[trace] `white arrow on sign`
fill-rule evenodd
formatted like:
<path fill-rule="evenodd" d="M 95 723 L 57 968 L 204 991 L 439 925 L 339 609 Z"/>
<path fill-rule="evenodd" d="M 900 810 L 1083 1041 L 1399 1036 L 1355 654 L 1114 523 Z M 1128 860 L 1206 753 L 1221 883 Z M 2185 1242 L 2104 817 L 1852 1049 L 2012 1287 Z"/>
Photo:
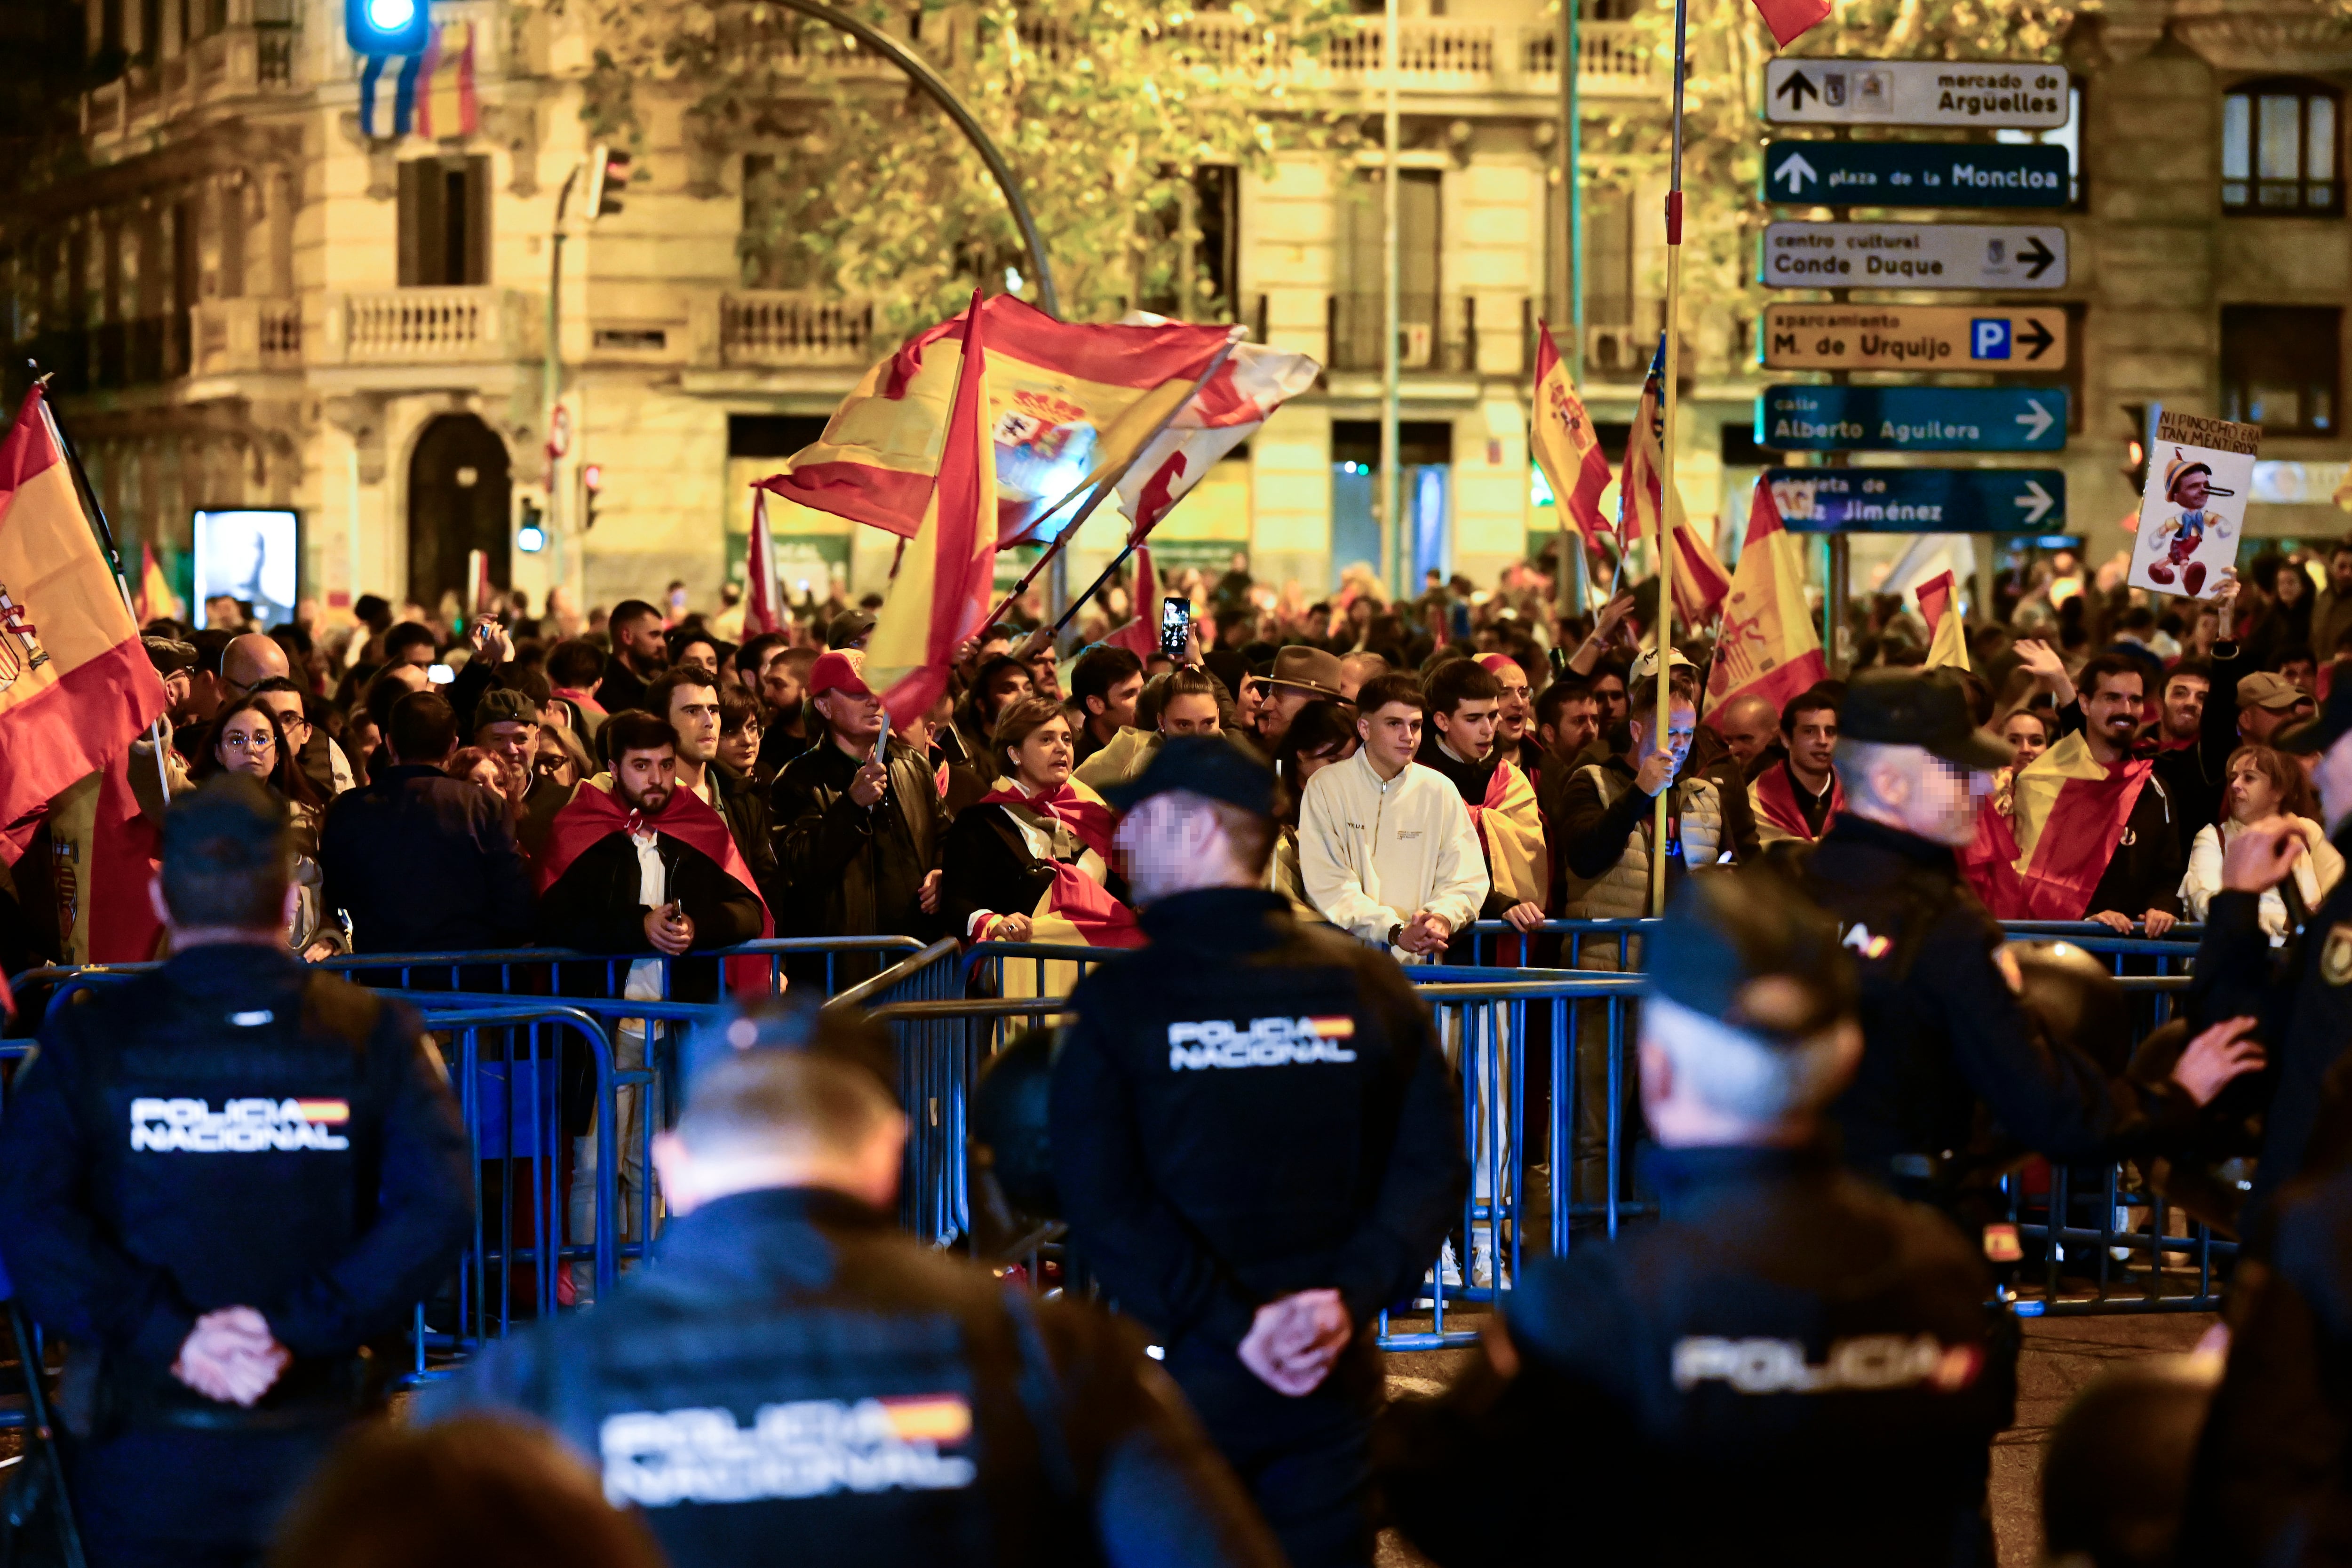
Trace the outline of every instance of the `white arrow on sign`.
<path fill-rule="evenodd" d="M 1800 153 L 1791 153 L 1775 171 L 1773 177 L 1776 181 L 1785 180 L 1792 195 L 1800 193 L 1806 180 L 1819 181 L 1817 173 Z"/>
<path fill-rule="evenodd" d="M 2031 413 L 2015 416 L 2016 422 L 2026 426 L 2026 437 L 2029 441 L 2039 440 L 2054 422 L 2054 417 L 2037 400 L 2029 398 L 2027 403 Z"/>
<path fill-rule="evenodd" d="M 2026 514 L 2024 520 L 2028 524 L 2038 524 L 2050 511 L 2055 504 L 2055 499 L 2035 480 L 2029 479 L 2025 483 L 2026 494 L 2012 498 L 2013 504 L 2025 509 Z"/>

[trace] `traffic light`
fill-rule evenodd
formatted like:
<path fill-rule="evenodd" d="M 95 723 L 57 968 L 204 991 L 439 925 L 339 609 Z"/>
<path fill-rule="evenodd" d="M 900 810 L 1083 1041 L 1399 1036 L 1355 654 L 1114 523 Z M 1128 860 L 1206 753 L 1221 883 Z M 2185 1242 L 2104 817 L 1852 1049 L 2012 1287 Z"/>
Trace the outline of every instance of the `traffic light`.
<path fill-rule="evenodd" d="M 516 547 L 525 553 L 536 553 L 545 550 L 546 539 L 544 508 L 536 497 L 524 494 L 518 496 L 518 524 L 516 531 Z"/>
<path fill-rule="evenodd" d="M 582 466 L 580 476 L 583 495 L 582 527 L 583 532 L 593 529 L 597 517 L 597 504 L 601 489 L 601 464 L 588 463 Z"/>
<path fill-rule="evenodd" d="M 346 37 L 352 50 L 364 58 L 424 54 L 432 34 L 429 0 L 345 0 Z"/>
<path fill-rule="evenodd" d="M 2148 466 L 2149 405 L 2134 403 L 2122 405 L 2127 424 L 2126 434 L 2126 459 L 2119 470 L 2136 497 L 2144 492 Z"/>
<path fill-rule="evenodd" d="M 624 205 L 616 195 L 627 185 L 632 159 L 629 153 L 604 144 L 597 144 L 591 149 L 589 185 L 587 195 L 587 216 L 591 219 L 621 212 Z"/>

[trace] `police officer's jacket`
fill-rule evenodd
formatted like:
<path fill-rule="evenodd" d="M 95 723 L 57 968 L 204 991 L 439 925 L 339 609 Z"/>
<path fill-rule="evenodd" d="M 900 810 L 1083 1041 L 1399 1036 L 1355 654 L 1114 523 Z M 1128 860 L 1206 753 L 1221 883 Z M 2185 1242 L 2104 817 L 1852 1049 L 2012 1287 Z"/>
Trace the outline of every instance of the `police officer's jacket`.
<path fill-rule="evenodd" d="M 1545 1561 L 1691 1565 L 1766 1562 L 1881 1568 L 1979 1562 L 1990 1438 L 2011 1419 L 2014 1348 L 2004 1321 L 1988 1314 L 1990 1282 L 1962 1234 L 1929 1209 L 1904 1203 L 1843 1171 L 1826 1147 L 1659 1150 L 1650 1164 L 1664 1210 L 1664 1224 L 1531 1266 L 1504 1308 L 1508 1344 L 1492 1344 L 1442 1399 L 1400 1402 L 1383 1417 L 1379 1444 L 1382 1484 L 1402 1530 L 1444 1568 Z"/>
<path fill-rule="evenodd" d="M 2352 1040 L 2352 876 L 2340 879 L 2296 939 L 2283 951 L 2272 949 L 2260 922 L 2260 895 L 2225 890 L 2213 895 L 2192 972 L 2190 1008 L 2200 1024 L 2210 1025 L 2235 1016 L 2252 1016 L 2274 1063 L 2263 1075 L 2272 1079 L 2262 1148 L 2248 1201 L 2249 1215 L 2259 1214 L 2282 1184 L 2299 1173 L 2313 1147 L 2330 1075 Z M 2347 824 L 2331 840 L 2340 852 L 2352 846 L 2352 824 Z"/>
<path fill-rule="evenodd" d="M 2217 1568 L 2352 1563 L 2352 1165 L 2341 1163 L 2284 1185 L 2271 1213 L 2267 1266 L 2242 1265 L 2226 1369 L 2201 1434 L 2176 1561 Z"/>
<path fill-rule="evenodd" d="M 446 1080 L 413 1010 L 305 965 L 281 948 L 226 943 L 189 949 L 154 971 L 73 997 L 45 1026 L 0 1129 L 0 1255 L 34 1318 L 101 1356 L 106 1396 L 100 1417 L 230 1427 L 351 1400 L 352 1359 L 363 1343 L 395 1330 L 455 1266 L 473 1217 L 468 1148 Z M 167 1373 L 199 1315 L 235 1304 L 257 1308 L 295 1361 L 253 1413 L 205 1400 Z"/>
<path fill-rule="evenodd" d="M 2001 931 L 1962 879 L 1951 848 L 1848 813 L 1840 816 L 1811 854 L 1805 877 L 1807 891 L 1838 921 L 1843 943 L 1858 963 L 1865 1048 L 1853 1082 L 1831 1110 L 1849 1163 L 1858 1173 L 1885 1183 L 1948 1159 L 1969 1142 L 1979 1101 L 2010 1139 L 2056 1159 L 2112 1156 L 2193 1120 L 2195 1104 L 2173 1085 L 2109 1079 L 2092 1058 L 2068 1047 L 2038 1041 L 2021 1004 L 1992 960 Z"/>
<path fill-rule="evenodd" d="M 1172 1388 L 1127 1328 L 1078 1303 L 1033 1304 L 1014 1288 L 910 1242 L 878 1214 L 837 1193 L 779 1187 L 721 1197 L 668 1223 L 651 1267 L 630 1277 L 593 1310 L 491 1345 L 460 1378 L 425 1392 L 418 1416 L 432 1421 L 486 1408 L 519 1410 L 548 1423 L 599 1469 L 611 1500 L 641 1509 L 675 1568 L 790 1563 L 886 1568 L 1102 1562 L 1278 1567 L 1279 1552 Z"/>
<path fill-rule="evenodd" d="M 1328 928 L 1297 922 L 1282 896 L 1255 889 L 1209 889 L 1159 900 L 1139 917 L 1150 945 L 1101 964 L 1076 987 L 1052 1078 L 1050 1127 L 1056 1182 L 1077 1243 L 1112 1300 L 1160 1335 L 1172 1368 L 1195 1346 L 1230 1360 L 1261 1304 L 1303 1289 L 1337 1288 L 1359 1326 L 1415 1286 L 1437 1253 L 1467 1179 L 1457 1098 L 1428 1012 L 1393 960 Z"/>

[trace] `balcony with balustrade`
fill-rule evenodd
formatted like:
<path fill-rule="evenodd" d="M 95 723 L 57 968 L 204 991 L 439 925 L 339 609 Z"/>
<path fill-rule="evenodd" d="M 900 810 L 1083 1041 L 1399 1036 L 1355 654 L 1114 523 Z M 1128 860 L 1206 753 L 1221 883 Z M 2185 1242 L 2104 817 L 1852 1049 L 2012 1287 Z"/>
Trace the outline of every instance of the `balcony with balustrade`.
<path fill-rule="evenodd" d="M 541 324 L 541 297 L 510 289 L 485 287 L 392 289 L 327 295 L 323 315 L 326 337 L 310 363 L 364 366 L 451 366 L 509 363 L 539 358 L 543 334 Z"/>
<path fill-rule="evenodd" d="M 290 91 L 295 83 L 299 0 L 227 0 L 221 26 L 205 36 L 192 38 L 177 54 L 132 61 L 120 79 L 87 91 L 81 98 L 82 132 L 93 153 L 100 157 L 140 149 L 140 142 L 171 123 L 211 109 L 263 95 Z"/>
<path fill-rule="evenodd" d="M 873 356 L 874 315 L 870 304 L 830 297 L 813 290 L 739 290 L 727 293 L 719 299 L 718 342 L 719 364 L 727 369 L 864 368 Z"/>

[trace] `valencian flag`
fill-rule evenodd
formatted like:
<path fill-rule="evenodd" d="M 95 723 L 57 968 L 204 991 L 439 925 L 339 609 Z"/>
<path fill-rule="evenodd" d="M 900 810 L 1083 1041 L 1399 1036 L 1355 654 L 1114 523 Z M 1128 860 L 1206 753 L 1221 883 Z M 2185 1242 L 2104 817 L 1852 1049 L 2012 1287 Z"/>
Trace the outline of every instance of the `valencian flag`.
<path fill-rule="evenodd" d="M 2109 768 L 2096 762 L 2082 731 L 2068 734 L 2013 775 L 2013 816 L 2003 816 L 1988 803 L 1979 818 L 1978 838 L 1961 856 L 1962 867 L 1994 918 L 2003 920 L 2081 921 L 2154 765 L 2152 759 L 2126 759 Z"/>
<path fill-rule="evenodd" d="M 1530 435 L 1533 454 L 1570 528 L 1587 542 L 1612 530 L 1599 504 L 1610 479 L 1609 467 L 1585 405 L 1567 371 L 1547 324 L 1539 321 L 1536 352 L 1534 399 Z"/>
<path fill-rule="evenodd" d="M 551 821 L 547 844 L 538 858 L 538 890 L 543 897 L 583 854 L 614 833 L 633 835 L 650 828 L 706 857 L 761 903 L 761 939 L 773 936 L 773 920 L 727 825 L 712 807 L 688 788 L 672 788 L 660 811 L 648 819 L 621 798 L 608 773 L 585 780 Z M 770 968 L 767 958 L 752 955 L 725 960 L 728 991 L 737 995 L 762 994 L 769 990 Z"/>
<path fill-rule="evenodd" d="M 992 437 L 999 545 L 1028 542 L 1070 492 L 1136 458 L 1119 487 L 1121 510 L 1146 529 L 1286 398 L 1310 386 L 1319 368 L 1308 358 L 1232 342 L 1232 329 L 1138 318 L 1112 324 L 1065 323 L 1008 294 L 982 304 L 988 391 L 982 423 Z M 782 500 L 914 539 L 930 496 L 960 368 L 963 314 L 919 334 L 867 373 L 829 421 L 823 437 L 761 485 Z"/>
<path fill-rule="evenodd" d="M 1968 672 L 1971 668 L 1963 617 L 1952 612 L 1956 590 L 1955 575 L 1949 569 L 1917 584 L 1916 594 L 1921 613 L 1930 630 L 1930 645 L 1926 662 L 1926 668 L 1952 668 Z"/>
<path fill-rule="evenodd" d="M 772 541 L 767 516 L 767 492 L 755 489 L 751 523 L 747 547 L 744 633 L 746 637 L 778 633 L 783 629 L 782 599 L 775 575 Z"/>
<path fill-rule="evenodd" d="M 1707 709 L 1711 721 L 1734 697 L 1759 695 L 1779 710 L 1792 698 L 1827 678 L 1827 669 L 1804 594 L 1801 545 L 1787 530 L 1771 488 L 1759 477 L 1753 490 L 1746 542 L 1727 590 L 1708 689 Z"/>
<path fill-rule="evenodd" d="M 167 709 L 168 697 L 145 651 L 119 580 L 105 557 L 79 494 L 40 386 L 27 395 L 0 449 L 0 829 L 5 829 L 9 861 L 21 853 L 26 837 L 16 831 L 70 784 L 126 759 L 129 744 Z"/>
<path fill-rule="evenodd" d="M 1706 540 L 1685 521 L 1677 485 L 1662 479 L 1664 342 L 1663 334 L 1637 405 L 1621 481 L 1620 540 L 1644 538 L 1659 541 L 1671 531 L 1675 550 L 1673 578 L 1674 609 L 1688 627 L 1701 625 L 1729 593 L 1729 574 Z"/>
<path fill-rule="evenodd" d="M 1828 18 L 1833 12 L 1834 0 L 1754 0 L 1757 8 L 1773 35 L 1777 45 L 1783 48 L 1811 28 Z"/>
<path fill-rule="evenodd" d="M 914 530 L 867 644 L 864 677 L 869 688 L 881 696 L 893 725 L 901 728 L 925 714 L 944 690 L 958 645 L 979 628 L 990 607 L 1001 512 L 995 503 L 997 447 L 985 420 L 992 364 L 985 345 L 985 313 L 976 290 L 971 307 L 962 314 L 958 352 L 950 355 L 935 344 L 929 357 L 934 366 L 952 364 L 956 372 L 935 473 Z"/>

